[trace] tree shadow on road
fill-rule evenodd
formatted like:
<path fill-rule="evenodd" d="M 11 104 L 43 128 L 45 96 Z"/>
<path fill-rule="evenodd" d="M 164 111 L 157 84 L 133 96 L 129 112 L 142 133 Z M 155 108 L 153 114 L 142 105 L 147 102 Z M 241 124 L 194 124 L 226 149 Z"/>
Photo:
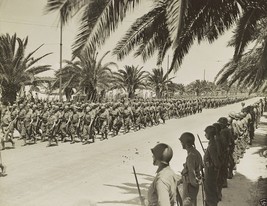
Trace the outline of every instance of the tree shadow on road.
<path fill-rule="evenodd" d="M 252 154 L 260 154 L 258 155 L 263 156 L 263 152 L 267 150 L 267 122 L 260 122 L 260 123 L 257 130 L 255 132 L 255 136 L 250 147 L 260 147 L 260 149 Z"/>
<path fill-rule="evenodd" d="M 263 194 L 259 194 L 259 191 L 263 191 L 261 190 L 264 189 L 260 184 L 259 186 L 259 181 L 252 181 L 249 179 L 244 175 L 238 172 L 236 172 L 233 178 L 234 179 L 228 180 L 228 188 L 223 189 L 223 195 L 222 202 L 220 202 L 220 206 L 226 206 L 247 205 L 256 205 L 263 196 Z"/>
<path fill-rule="evenodd" d="M 105 204 L 109 204 L 113 203 L 125 205 L 140 205 L 140 200 L 138 191 L 137 186 L 135 183 L 123 183 L 120 185 L 114 185 L 104 184 L 105 186 L 118 188 L 122 190 L 122 194 L 131 194 L 136 195 L 136 197 L 128 200 L 120 200 L 119 202 L 118 200 L 102 201 L 97 203 Z M 145 174 L 139 173 L 137 173 L 138 176 L 142 176 L 144 181 L 145 180 L 149 182 L 150 183 L 139 183 L 140 190 L 143 197 L 146 197 L 147 191 L 150 185 L 154 178 L 153 176 Z"/>

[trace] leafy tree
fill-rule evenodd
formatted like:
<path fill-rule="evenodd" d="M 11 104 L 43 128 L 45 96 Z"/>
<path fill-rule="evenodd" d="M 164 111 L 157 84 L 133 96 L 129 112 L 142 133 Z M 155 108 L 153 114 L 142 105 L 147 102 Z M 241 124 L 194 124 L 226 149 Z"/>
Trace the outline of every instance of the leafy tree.
<path fill-rule="evenodd" d="M 9 103 L 13 104 L 16 100 L 17 93 L 20 91 L 21 87 L 28 85 L 34 85 L 43 80 L 37 78 L 36 75 L 46 71 L 50 70 L 50 65 L 43 65 L 35 66 L 37 62 L 45 57 L 51 53 L 49 53 L 35 59 L 33 56 L 37 50 L 41 49 L 41 46 L 32 52 L 26 55 L 26 49 L 28 42 L 28 37 L 24 39 L 19 39 L 15 33 L 12 37 L 7 33 L 6 35 L 0 35 L 0 80 L 2 96 L 2 100 L 5 104 Z"/>
<path fill-rule="evenodd" d="M 138 68 L 138 66 L 130 66 L 126 65 L 125 67 L 124 65 L 124 69 L 119 69 L 118 72 L 114 72 L 114 88 L 121 88 L 125 90 L 128 94 L 128 98 L 134 98 L 135 92 L 137 89 L 141 89 L 145 88 L 146 84 L 145 85 L 145 80 L 147 77 L 147 75 L 145 71 L 142 71 L 142 68 L 144 67 Z"/>

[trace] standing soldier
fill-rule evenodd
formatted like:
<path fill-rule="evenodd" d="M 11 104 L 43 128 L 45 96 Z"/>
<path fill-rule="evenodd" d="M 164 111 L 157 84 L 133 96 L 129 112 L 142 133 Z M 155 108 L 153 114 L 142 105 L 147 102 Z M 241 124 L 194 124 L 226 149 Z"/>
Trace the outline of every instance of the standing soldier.
<path fill-rule="evenodd" d="M 176 175 L 172 169 L 170 168 L 169 163 L 172 158 L 173 154 L 172 148 L 165 144 L 161 143 L 157 145 L 152 149 L 151 149 L 153 156 L 153 165 L 158 166 L 157 173 L 157 174 L 155 178 L 150 186 L 148 190 L 148 205 L 151 206 L 175 206 L 176 204 L 176 195 L 177 179 Z"/>
<path fill-rule="evenodd" d="M 228 119 L 225 117 L 220 117 L 218 121 L 221 125 L 221 137 L 226 140 L 226 146 L 225 151 L 223 151 L 224 162 L 222 162 L 223 166 L 222 174 L 224 175 L 224 179 L 223 187 L 227 187 L 227 178 L 231 177 L 233 175 L 232 173 L 232 169 L 230 172 L 230 165 L 233 164 L 233 158 L 234 140 L 231 130 L 228 128 L 229 122 L 228 124 Z"/>
<path fill-rule="evenodd" d="M 197 149 L 195 147 L 195 138 L 193 134 L 188 132 L 184 132 L 179 139 L 182 145 L 183 149 L 187 150 L 187 154 L 186 161 L 183 165 L 184 167 L 181 174 L 182 174 L 182 179 L 183 180 L 179 181 L 183 183 L 183 201 L 186 202 L 190 202 L 189 206 L 190 205 L 195 206 L 197 205 L 197 197 L 199 189 L 199 183 L 201 179 L 201 174 L 203 167 L 202 159 L 201 155 Z"/>
<path fill-rule="evenodd" d="M 204 179 L 205 179 L 204 183 L 204 187 L 206 196 L 205 202 L 205 206 L 217 206 L 219 199 L 218 200 L 217 186 L 218 170 L 221 166 L 218 155 L 217 146 L 215 140 L 216 132 L 216 128 L 213 126 L 207 126 L 205 130 L 205 135 L 206 137 L 209 141 L 207 149 L 204 155 L 204 162 L 205 174 Z"/>

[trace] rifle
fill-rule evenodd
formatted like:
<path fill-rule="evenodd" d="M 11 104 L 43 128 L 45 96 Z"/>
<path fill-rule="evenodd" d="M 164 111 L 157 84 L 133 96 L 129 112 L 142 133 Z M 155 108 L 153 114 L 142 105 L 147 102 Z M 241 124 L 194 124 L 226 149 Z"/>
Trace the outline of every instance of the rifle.
<path fill-rule="evenodd" d="M 135 168 L 133 165 L 133 170 L 134 174 L 137 187 L 139 195 L 140 202 L 142 206 L 145 206 L 144 198 L 142 197 L 139 185 L 136 173 Z"/>
<path fill-rule="evenodd" d="M 204 155 L 206 151 L 205 150 L 202 143 L 198 134 L 197 135 L 197 136 L 201 146 L 204 153 Z"/>
<path fill-rule="evenodd" d="M 205 205 L 205 201 L 204 188 L 204 184 L 203 186 L 204 182 L 204 176 L 203 165 L 200 170 L 201 172 L 202 180 L 203 180 L 201 185 L 202 193 L 203 206 Z M 198 134 L 197 135 L 197 136 L 201 146 L 204 153 L 205 155 L 206 152 L 202 143 Z"/>
<path fill-rule="evenodd" d="M 182 198 L 179 191 L 178 186 L 177 184 L 176 191 L 176 200 L 178 204 L 179 202 L 179 206 L 183 206 L 183 203 Z"/>

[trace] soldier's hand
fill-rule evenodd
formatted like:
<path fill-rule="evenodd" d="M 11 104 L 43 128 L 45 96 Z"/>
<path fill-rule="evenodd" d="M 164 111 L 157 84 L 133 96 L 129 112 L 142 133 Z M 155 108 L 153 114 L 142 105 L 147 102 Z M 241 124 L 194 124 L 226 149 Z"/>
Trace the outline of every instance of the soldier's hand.
<path fill-rule="evenodd" d="M 182 177 L 181 180 L 180 178 L 177 182 L 177 185 L 179 185 L 183 183 Z"/>

